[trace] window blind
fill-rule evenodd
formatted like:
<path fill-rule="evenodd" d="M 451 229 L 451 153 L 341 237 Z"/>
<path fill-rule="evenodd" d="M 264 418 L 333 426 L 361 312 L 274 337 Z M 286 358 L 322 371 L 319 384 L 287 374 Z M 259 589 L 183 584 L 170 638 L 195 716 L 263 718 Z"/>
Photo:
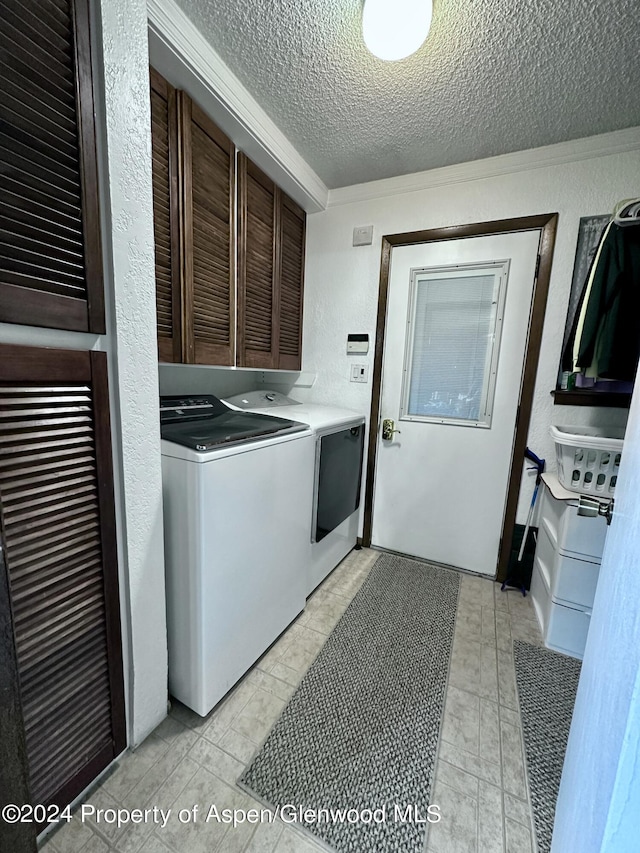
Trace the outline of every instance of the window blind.
<path fill-rule="evenodd" d="M 485 412 L 492 343 L 496 316 L 495 275 L 490 275 L 468 276 L 417 280 L 414 313 L 408 415 L 450 418 L 474 421 L 480 419 Z"/>

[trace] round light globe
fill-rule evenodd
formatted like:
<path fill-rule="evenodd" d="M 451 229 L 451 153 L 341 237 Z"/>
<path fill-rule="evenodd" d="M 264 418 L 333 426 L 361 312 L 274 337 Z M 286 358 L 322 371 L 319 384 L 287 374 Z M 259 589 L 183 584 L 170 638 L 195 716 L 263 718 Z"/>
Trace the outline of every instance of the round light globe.
<path fill-rule="evenodd" d="M 395 61 L 408 57 L 420 47 L 428 35 L 432 14 L 432 0 L 365 0 L 363 11 L 362 25 L 364 42 L 373 55 L 385 61 Z"/>

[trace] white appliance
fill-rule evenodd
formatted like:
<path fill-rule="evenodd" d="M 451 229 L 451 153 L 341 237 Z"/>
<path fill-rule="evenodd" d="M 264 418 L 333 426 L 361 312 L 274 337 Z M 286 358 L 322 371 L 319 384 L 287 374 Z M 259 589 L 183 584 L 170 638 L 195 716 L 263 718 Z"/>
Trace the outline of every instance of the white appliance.
<path fill-rule="evenodd" d="M 531 596 L 544 641 L 548 647 L 581 659 L 584 652 L 608 524 L 603 516 L 587 517 L 578 514 L 580 495 L 564 488 L 554 474 L 543 474 L 542 479 L 544 484 L 537 544 L 531 586 Z"/>
<path fill-rule="evenodd" d="M 300 473 L 314 465 L 315 439 L 308 425 L 232 411 L 214 397 L 201 395 L 197 397 L 161 398 L 162 459 L 169 659 L 169 685 L 171 694 L 202 716 L 206 715 L 303 609 L 305 604 L 309 548 L 308 527 L 313 499 Z"/>
<path fill-rule="evenodd" d="M 311 593 L 357 543 L 365 426 L 365 416 L 353 410 L 316 404 L 298 402 L 277 391 L 261 390 L 238 395 L 227 399 L 228 404 L 244 410 L 302 421 L 310 425 L 315 434 L 315 462 L 305 471 L 300 471 L 313 498 L 313 510 L 309 517 L 308 535 L 311 545 L 307 577 L 307 594 Z"/>

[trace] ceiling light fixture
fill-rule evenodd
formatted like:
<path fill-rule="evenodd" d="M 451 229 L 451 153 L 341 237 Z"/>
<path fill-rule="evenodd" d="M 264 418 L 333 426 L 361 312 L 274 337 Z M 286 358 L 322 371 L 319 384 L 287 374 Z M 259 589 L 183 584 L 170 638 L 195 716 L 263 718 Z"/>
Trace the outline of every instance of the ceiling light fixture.
<path fill-rule="evenodd" d="M 395 61 L 408 57 L 422 45 L 428 35 L 432 14 L 432 0 L 364 0 L 362 23 L 364 42 L 371 53 L 382 60 Z"/>

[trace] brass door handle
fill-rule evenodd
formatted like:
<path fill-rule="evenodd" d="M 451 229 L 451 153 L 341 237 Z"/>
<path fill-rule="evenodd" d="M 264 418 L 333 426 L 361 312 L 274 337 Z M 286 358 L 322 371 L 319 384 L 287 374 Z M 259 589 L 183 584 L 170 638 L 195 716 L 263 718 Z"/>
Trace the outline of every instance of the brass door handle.
<path fill-rule="evenodd" d="M 391 441 L 394 433 L 400 433 L 401 431 L 394 428 L 394 419 L 383 419 L 382 426 L 382 439 L 386 441 Z"/>

